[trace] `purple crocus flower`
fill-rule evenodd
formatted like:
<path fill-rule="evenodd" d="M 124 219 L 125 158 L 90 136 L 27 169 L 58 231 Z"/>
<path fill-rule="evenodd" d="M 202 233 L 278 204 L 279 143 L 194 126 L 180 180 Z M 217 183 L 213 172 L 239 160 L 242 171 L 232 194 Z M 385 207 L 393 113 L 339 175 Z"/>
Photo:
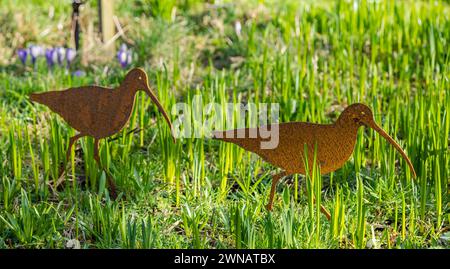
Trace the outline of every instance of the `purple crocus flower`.
<path fill-rule="evenodd" d="M 132 52 L 130 49 L 127 53 L 127 65 L 130 65 L 132 62 Z"/>
<path fill-rule="evenodd" d="M 67 65 L 70 66 L 70 65 L 73 61 L 75 58 L 77 53 L 75 49 L 69 48 L 67 49 L 66 50 L 66 57 Z"/>
<path fill-rule="evenodd" d="M 86 75 L 86 74 L 85 72 L 81 70 L 78 70 L 72 73 L 72 75 L 76 77 L 82 77 Z"/>
<path fill-rule="evenodd" d="M 23 65 L 24 64 L 25 66 L 27 58 L 28 54 L 27 50 L 25 49 L 19 49 L 17 52 L 19 58 Z"/>
<path fill-rule="evenodd" d="M 120 64 L 122 68 L 126 68 L 132 61 L 132 51 L 129 49 L 127 47 L 124 43 L 120 48 L 117 54 L 117 57 Z"/>
<path fill-rule="evenodd" d="M 55 48 L 57 55 L 57 60 L 59 65 L 62 65 L 66 55 L 66 49 L 63 47 L 58 47 L 56 48 Z"/>
<path fill-rule="evenodd" d="M 53 67 L 57 60 L 57 54 L 55 50 L 56 49 L 50 48 L 48 50 L 47 48 L 45 54 L 46 58 L 48 67 L 51 68 Z"/>
<path fill-rule="evenodd" d="M 32 45 L 28 48 L 32 63 L 34 65 L 36 62 L 37 57 L 41 56 L 43 53 L 43 48 L 39 46 L 35 45 Z"/>
<path fill-rule="evenodd" d="M 126 48 L 120 47 L 122 48 L 118 51 L 117 56 L 119 62 L 123 69 L 124 68 L 125 68 L 127 64 L 127 53 Z"/>

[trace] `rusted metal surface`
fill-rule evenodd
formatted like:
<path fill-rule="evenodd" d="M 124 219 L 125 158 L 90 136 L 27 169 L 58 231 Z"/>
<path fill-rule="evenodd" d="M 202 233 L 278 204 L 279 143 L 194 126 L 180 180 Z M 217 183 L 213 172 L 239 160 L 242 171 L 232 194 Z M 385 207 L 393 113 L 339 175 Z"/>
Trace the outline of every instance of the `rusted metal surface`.
<path fill-rule="evenodd" d="M 257 128 L 250 129 L 250 128 L 245 129 L 245 138 L 238 138 L 236 134 L 238 130 L 221 131 L 213 132 L 213 138 L 233 143 L 260 156 L 266 161 L 284 170 L 275 176 L 274 176 L 269 203 L 267 207 L 270 211 L 272 209 L 273 197 L 277 181 L 282 177 L 293 174 L 305 174 L 304 148 L 306 144 L 307 150 L 308 166 L 310 169 L 313 165 L 315 144 L 317 144 L 316 158 L 316 163 L 320 164 L 320 170 L 322 175 L 336 170 L 343 166 L 350 157 L 353 152 L 356 141 L 358 128 L 363 125 L 372 128 L 381 135 L 398 150 L 406 161 L 414 177 L 417 177 L 411 162 L 399 145 L 375 123 L 371 109 L 367 106 L 363 104 L 357 103 L 346 108 L 334 124 L 316 124 L 304 122 L 293 122 L 277 124 L 279 132 L 279 142 L 277 147 L 273 149 L 261 149 L 261 142 L 267 141 L 271 138 L 262 138 Z M 249 138 L 252 133 L 258 134 L 255 138 Z M 270 129 L 275 125 L 270 125 Z"/>
<path fill-rule="evenodd" d="M 74 88 L 58 91 L 52 91 L 41 93 L 34 93 L 30 94 L 30 99 L 35 102 L 48 106 L 51 110 L 60 115 L 68 124 L 80 133 L 70 138 L 69 145 L 66 156 L 67 160 L 69 159 L 72 146 L 79 138 L 86 136 L 90 136 L 95 139 L 94 148 L 94 157 L 100 167 L 100 159 L 98 153 L 98 148 L 99 140 L 110 136 L 118 132 L 125 126 L 129 119 L 133 109 L 136 94 L 140 89 L 147 93 L 163 115 L 172 131 L 172 125 L 170 119 L 162 106 L 156 96 L 149 87 L 147 75 L 143 69 L 135 68 L 128 72 L 125 78 L 119 87 L 115 89 L 111 89 L 98 86 L 89 86 Z"/>

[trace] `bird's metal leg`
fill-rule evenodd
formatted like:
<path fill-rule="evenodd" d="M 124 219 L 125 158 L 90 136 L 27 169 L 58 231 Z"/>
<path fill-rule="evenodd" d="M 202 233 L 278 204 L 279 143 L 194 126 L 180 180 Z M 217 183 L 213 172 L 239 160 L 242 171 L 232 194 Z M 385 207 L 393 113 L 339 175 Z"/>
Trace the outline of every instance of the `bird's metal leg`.
<path fill-rule="evenodd" d="M 94 158 L 97 163 L 100 168 L 101 166 L 100 158 L 99 155 L 99 139 L 95 139 L 94 142 Z"/>
<path fill-rule="evenodd" d="M 69 162 L 71 153 L 71 150 L 75 142 L 82 137 L 86 135 L 80 133 L 74 136 L 69 139 L 69 145 L 66 154 L 66 163 Z M 60 168 L 59 174 L 58 178 L 60 178 L 64 172 L 65 170 L 65 164 L 63 164 Z"/>
<path fill-rule="evenodd" d="M 268 211 L 272 211 L 273 205 L 273 201 L 277 184 L 280 179 L 288 175 L 285 171 L 282 172 L 273 176 L 272 183 L 271 191 L 270 195 L 269 202 L 266 206 L 266 207 Z M 331 219 L 331 215 L 325 207 L 321 204 L 320 205 L 320 210 L 330 222 Z M 315 198 L 314 197 L 313 200 L 315 204 L 316 202 Z"/>
<path fill-rule="evenodd" d="M 324 214 L 328 221 L 332 220 L 331 219 L 331 215 L 325 207 L 321 204 L 320 205 L 320 210 L 322 214 Z M 316 203 L 316 200 L 313 194 L 313 202 Z M 312 171 L 309 173 L 312 174 Z M 311 178 L 310 179 L 311 181 Z"/>
<path fill-rule="evenodd" d="M 266 207 L 268 211 L 272 211 L 273 201 L 275 193 L 276 187 L 277 184 L 280 179 L 287 175 L 286 172 L 283 171 L 283 172 L 277 174 L 273 176 L 272 183 L 272 185 L 270 195 L 269 202 L 266 206 Z"/>
<path fill-rule="evenodd" d="M 331 219 L 331 215 L 325 207 L 321 204 L 320 205 L 320 209 L 323 214 L 324 214 L 328 221 L 332 220 Z"/>
<path fill-rule="evenodd" d="M 321 204 L 320 205 L 320 210 L 322 214 L 324 214 L 328 221 L 332 220 L 331 219 L 331 215 L 325 207 Z M 314 196 L 313 198 L 313 202 L 316 203 L 316 200 Z"/>
<path fill-rule="evenodd" d="M 114 182 L 108 172 L 109 171 L 106 171 L 108 183 L 109 188 L 111 196 L 115 199 L 116 196 L 117 198 L 116 186 Z M 96 161 L 99 167 L 103 169 L 101 163 L 99 155 L 99 139 L 95 139 L 94 142 L 94 158 Z"/>

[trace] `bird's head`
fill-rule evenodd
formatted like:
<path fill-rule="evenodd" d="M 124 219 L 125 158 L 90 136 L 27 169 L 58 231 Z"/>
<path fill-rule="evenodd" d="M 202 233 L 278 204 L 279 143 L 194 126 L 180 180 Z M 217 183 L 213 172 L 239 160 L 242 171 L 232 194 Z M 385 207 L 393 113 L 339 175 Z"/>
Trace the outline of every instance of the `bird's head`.
<path fill-rule="evenodd" d="M 173 134 L 173 128 L 170 119 L 167 114 L 163 107 L 154 93 L 151 89 L 148 82 L 148 77 L 145 71 L 141 68 L 133 68 L 126 76 L 125 80 L 132 82 L 135 86 L 135 90 L 141 90 L 145 92 L 152 100 L 156 105 L 161 113 L 162 113 L 170 128 L 171 132 L 174 141 L 175 143 L 175 138 Z"/>
<path fill-rule="evenodd" d="M 142 90 L 146 92 L 147 94 L 152 95 L 148 93 L 151 92 L 148 82 L 148 77 L 145 71 L 141 68 L 134 68 L 128 72 L 125 78 L 125 80 L 129 82 L 133 82 L 135 86 L 133 90 Z"/>
<path fill-rule="evenodd" d="M 341 120 L 343 119 L 350 122 L 358 127 L 364 125 L 371 127 L 375 123 L 372 111 L 367 105 L 360 103 L 356 103 L 347 107 L 342 114 L 340 118 Z"/>
<path fill-rule="evenodd" d="M 372 110 L 366 105 L 361 103 L 356 103 L 347 107 L 342 113 L 338 120 L 340 122 L 344 123 L 343 126 L 349 127 L 353 126 L 357 128 L 363 125 L 371 128 L 377 132 L 398 150 L 407 163 L 414 177 L 416 177 L 416 174 L 411 162 L 404 151 L 402 149 L 395 141 L 393 138 L 392 138 L 375 122 Z"/>

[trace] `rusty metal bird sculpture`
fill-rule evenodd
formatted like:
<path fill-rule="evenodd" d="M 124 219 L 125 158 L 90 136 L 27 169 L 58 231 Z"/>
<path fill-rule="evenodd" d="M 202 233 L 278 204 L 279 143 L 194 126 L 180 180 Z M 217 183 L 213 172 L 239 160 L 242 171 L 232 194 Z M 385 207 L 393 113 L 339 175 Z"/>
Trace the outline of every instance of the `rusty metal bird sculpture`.
<path fill-rule="evenodd" d="M 321 174 L 326 174 L 336 170 L 343 166 L 345 162 L 349 159 L 354 149 L 357 137 L 358 128 L 364 125 L 373 129 L 383 137 L 398 150 L 407 163 L 414 177 L 417 177 L 413 165 L 405 153 L 397 143 L 380 127 L 376 124 L 371 109 L 367 106 L 360 103 L 356 103 L 347 107 L 333 124 L 318 124 L 303 122 L 297 122 L 281 123 L 277 124 L 279 135 L 279 142 L 278 146 L 272 149 L 261 149 L 261 142 L 267 141 L 269 138 L 263 138 L 257 128 L 251 128 L 222 131 L 213 132 L 213 138 L 227 142 L 233 143 L 260 156 L 266 161 L 278 167 L 283 169 L 283 171 L 273 176 L 269 202 L 267 206 L 268 211 L 272 210 L 273 200 L 277 182 L 283 177 L 289 175 L 299 173 L 305 175 L 304 147 L 307 146 L 307 152 L 314 152 L 316 146 L 316 159 L 320 167 Z M 313 154 L 307 154 L 309 169 L 313 166 Z M 235 135 L 238 131 L 245 132 L 244 138 L 239 138 Z M 330 215 L 322 205 L 321 210 L 330 220 Z M 268 125 L 271 129 L 274 125 Z M 249 136 L 252 132 L 254 137 Z"/>
<path fill-rule="evenodd" d="M 101 165 L 99 155 L 99 140 L 115 134 L 121 130 L 127 123 L 133 110 L 136 93 L 140 90 L 146 92 L 159 109 L 172 131 L 172 124 L 166 112 L 156 96 L 150 88 L 146 72 L 140 68 L 135 68 L 128 72 L 123 81 L 118 88 L 112 89 L 96 86 L 89 86 L 73 88 L 64 90 L 30 94 L 30 99 L 35 102 L 45 105 L 58 114 L 72 127 L 80 133 L 70 138 L 68 149 L 66 155 L 66 162 L 69 160 L 71 149 L 75 142 L 79 139 L 85 136 L 90 136 L 94 138 L 94 158 L 100 167 Z M 60 177 L 64 170 L 63 166 L 60 173 Z"/>

